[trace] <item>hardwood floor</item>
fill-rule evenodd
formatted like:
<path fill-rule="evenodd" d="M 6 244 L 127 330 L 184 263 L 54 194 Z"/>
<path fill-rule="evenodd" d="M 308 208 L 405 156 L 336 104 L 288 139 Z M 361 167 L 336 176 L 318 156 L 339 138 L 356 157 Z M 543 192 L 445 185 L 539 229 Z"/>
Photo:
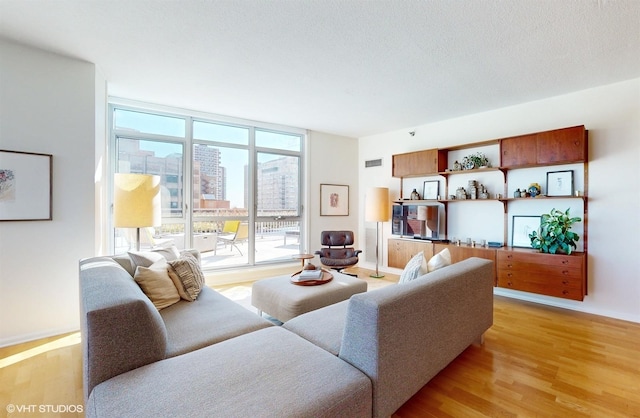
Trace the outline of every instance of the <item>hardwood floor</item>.
<path fill-rule="evenodd" d="M 640 324 L 559 309 L 496 296 L 494 310 L 494 326 L 486 333 L 484 345 L 472 345 L 424 387 L 394 414 L 395 418 L 429 417 L 640 417 Z M 78 332 L 0 349 L 0 417 L 83 417 L 81 412 L 55 412 L 54 406 L 74 406 L 83 404 L 81 373 L 81 353 Z M 33 413 L 22 412 L 6 413 L 9 404 L 19 407 L 33 407 Z M 361 275 L 369 275 L 368 269 L 351 269 Z M 43 404 L 51 412 L 39 413 Z M 387 275 L 386 279 L 393 280 L 398 276 Z"/>

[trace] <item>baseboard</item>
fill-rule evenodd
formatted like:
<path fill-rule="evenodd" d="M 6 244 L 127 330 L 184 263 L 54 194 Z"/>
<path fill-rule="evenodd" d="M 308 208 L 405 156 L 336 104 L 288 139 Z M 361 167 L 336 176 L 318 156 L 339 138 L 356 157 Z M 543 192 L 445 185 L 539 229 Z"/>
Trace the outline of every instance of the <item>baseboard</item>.
<path fill-rule="evenodd" d="M 23 334 L 16 336 L 5 338 L 0 338 L 0 348 L 11 346 L 45 338 L 52 337 L 72 332 L 79 332 L 79 329 L 72 327 L 66 327 L 53 330 L 49 330 L 35 333 Z"/>
<path fill-rule="evenodd" d="M 494 290 L 494 295 L 502 296 L 525 301 L 576 311 L 605 317 L 627 321 L 631 322 L 640 323 L 640 315 L 634 315 L 600 309 L 594 309 L 586 305 L 579 305 L 557 298 L 549 298 L 542 295 L 537 295 L 529 293 L 512 291 L 512 290 L 495 287 Z"/>

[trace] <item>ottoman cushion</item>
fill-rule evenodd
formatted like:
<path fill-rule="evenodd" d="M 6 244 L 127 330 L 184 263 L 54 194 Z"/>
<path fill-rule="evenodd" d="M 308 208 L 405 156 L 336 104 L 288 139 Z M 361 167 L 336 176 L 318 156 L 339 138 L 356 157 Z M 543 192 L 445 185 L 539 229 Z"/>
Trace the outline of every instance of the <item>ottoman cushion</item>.
<path fill-rule="evenodd" d="M 252 305 L 258 309 L 265 312 L 283 322 L 287 321 L 299 315 L 336 303 L 349 299 L 354 294 L 366 292 L 368 284 L 364 281 L 338 272 L 332 272 L 333 280 L 325 284 L 314 286 L 304 286 L 292 284 L 289 275 L 260 280 L 254 283 L 252 287 Z"/>

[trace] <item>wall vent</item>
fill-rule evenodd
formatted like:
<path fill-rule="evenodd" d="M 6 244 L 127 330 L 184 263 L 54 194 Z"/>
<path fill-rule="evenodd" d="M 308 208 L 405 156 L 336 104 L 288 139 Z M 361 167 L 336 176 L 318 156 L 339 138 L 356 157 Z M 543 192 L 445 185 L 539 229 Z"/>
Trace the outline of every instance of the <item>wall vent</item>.
<path fill-rule="evenodd" d="M 366 160 L 365 163 L 365 168 L 376 167 L 382 166 L 382 158 L 378 158 L 380 159 L 368 160 Z"/>

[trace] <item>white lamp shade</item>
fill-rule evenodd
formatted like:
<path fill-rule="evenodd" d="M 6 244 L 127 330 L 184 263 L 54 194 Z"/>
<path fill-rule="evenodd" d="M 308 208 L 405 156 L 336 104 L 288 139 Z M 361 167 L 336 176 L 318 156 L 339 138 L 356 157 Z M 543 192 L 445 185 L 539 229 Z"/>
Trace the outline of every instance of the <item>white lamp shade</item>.
<path fill-rule="evenodd" d="M 365 220 L 371 222 L 383 222 L 388 220 L 390 216 L 389 189 L 380 187 L 369 188 L 367 192 L 365 202 Z"/>
<path fill-rule="evenodd" d="M 141 174 L 132 174 L 116 173 L 114 179 L 114 226 L 118 228 L 137 228 L 159 226 L 161 225 L 161 209 L 160 176 Z"/>

